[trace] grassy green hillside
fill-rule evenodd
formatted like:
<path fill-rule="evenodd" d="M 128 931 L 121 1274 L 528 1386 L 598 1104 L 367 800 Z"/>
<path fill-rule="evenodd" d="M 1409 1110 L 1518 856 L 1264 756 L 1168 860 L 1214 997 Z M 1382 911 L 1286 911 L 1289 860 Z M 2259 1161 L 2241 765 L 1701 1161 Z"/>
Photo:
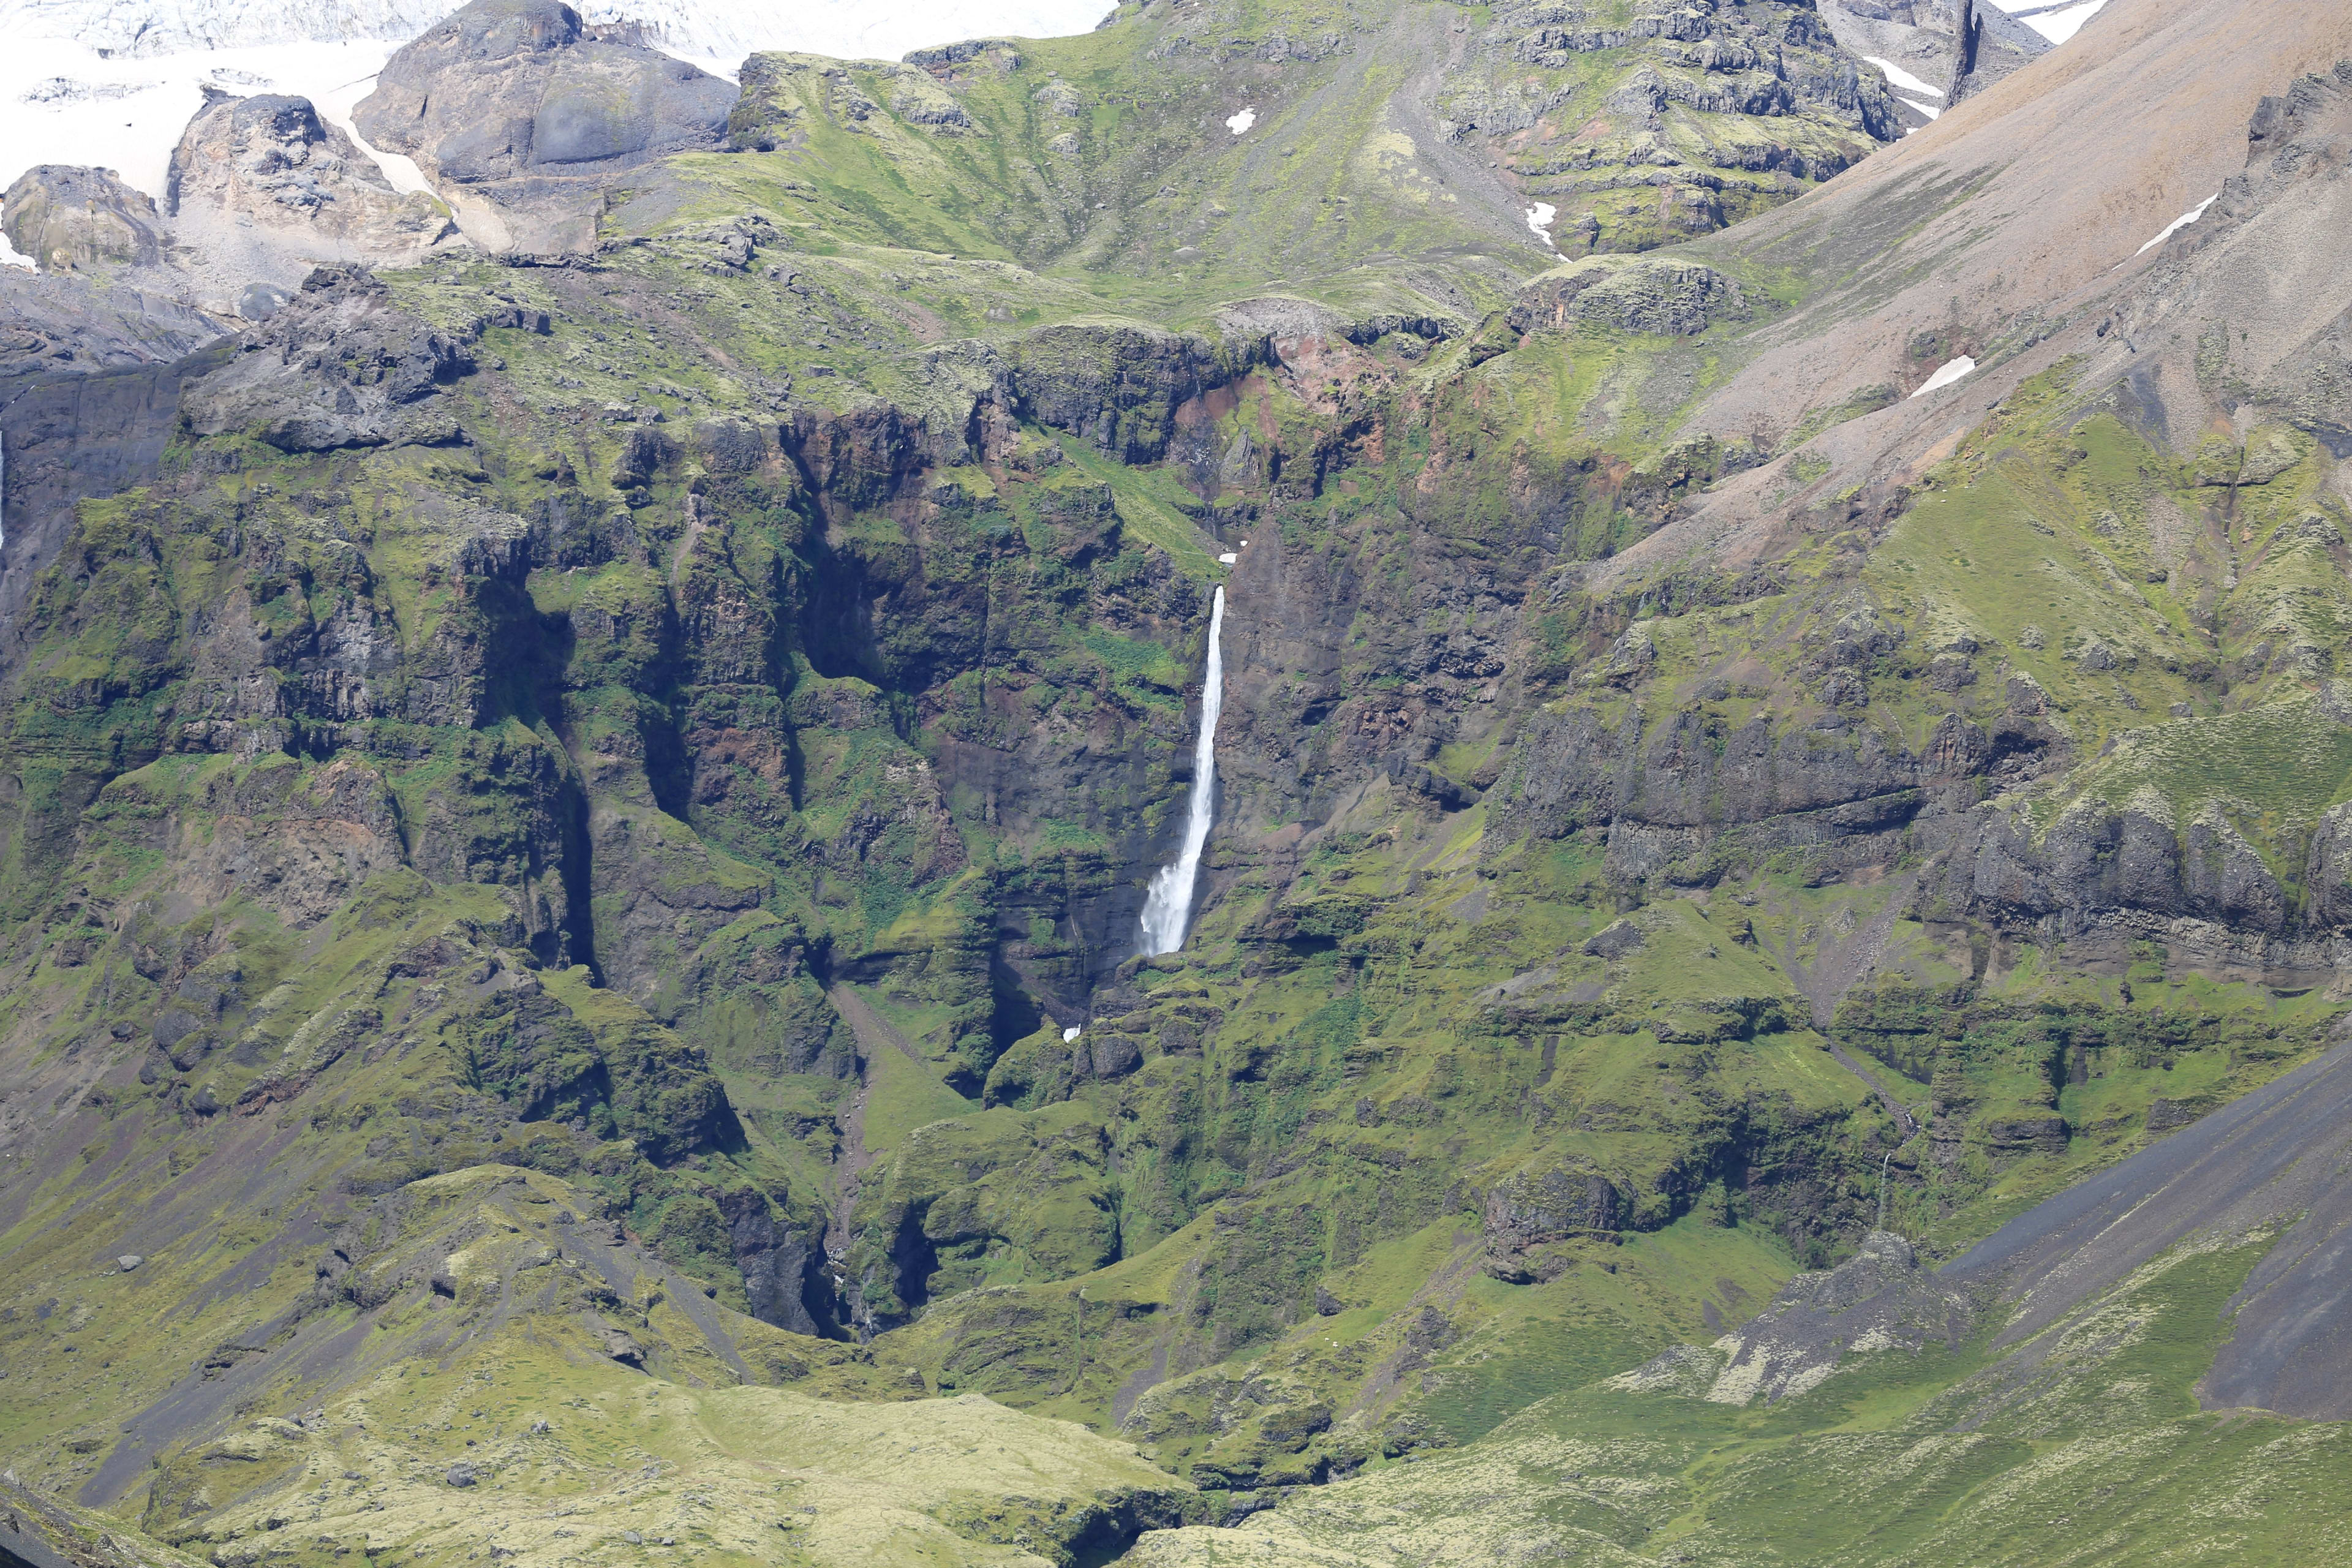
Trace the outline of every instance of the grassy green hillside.
<path fill-rule="evenodd" d="M 1803 6 L 1153 5 L 1076 39 L 989 41 L 887 61 L 750 60 L 727 147 L 636 169 L 602 193 L 593 253 L 326 271 L 186 391 L 139 482 L 74 506 L 0 656 L 0 1459 L 162 1562 L 606 1564 L 677 1552 L 729 1563 L 1206 1563 L 2334 1561 L 2339 1426 L 2200 1403 L 2243 1287 L 2288 1226 L 2270 1210 L 2170 1243 L 2016 1343 L 2008 1286 L 1973 1277 L 1928 1333 L 1851 1336 L 1768 1400 L 1742 1350 L 1906 1238 L 1929 1267 L 2321 1056 L 2341 1037 L 2352 710 L 2333 664 L 2352 603 L 2336 427 L 2291 399 L 2256 398 L 2188 445 L 2081 353 L 1969 328 L 1984 396 L 1920 452 L 1866 445 L 1916 412 L 1893 384 L 1727 429 L 1715 400 L 1839 303 L 1895 288 L 1863 244 L 1748 246 L 1737 221 L 1822 186 L 1894 134 L 1886 95 Z M 1226 595 L 1215 828 L 1181 950 L 1138 956 L 1143 889 L 1181 831 L 1213 593 Z M 1918 181 L 1881 208 L 1872 245 L 1977 212 L 1970 183 Z"/>

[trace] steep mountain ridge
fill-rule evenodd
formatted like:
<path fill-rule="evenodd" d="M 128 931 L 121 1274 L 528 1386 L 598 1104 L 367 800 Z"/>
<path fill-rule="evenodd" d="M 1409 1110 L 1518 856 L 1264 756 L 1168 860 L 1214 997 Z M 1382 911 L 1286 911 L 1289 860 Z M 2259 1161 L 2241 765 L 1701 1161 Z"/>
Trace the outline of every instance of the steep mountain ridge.
<path fill-rule="evenodd" d="M 2250 1399 L 2330 1415 L 2327 1350 L 2293 1328 L 2327 1294 L 2345 876 L 2336 856 L 2347 511 L 2328 332 L 2346 295 L 2321 243 L 2341 202 L 2345 39 L 2266 8 L 2118 0 L 2083 36 L 1775 212 L 1690 244 L 1555 258 L 1525 221 L 1526 149 L 1558 132 L 1602 159 L 1626 127 L 1574 117 L 1641 77 L 1748 79 L 1747 39 L 1801 6 L 1571 50 L 1574 83 L 1521 145 L 1439 110 L 1549 20 L 1434 7 L 1252 12 L 1213 50 L 1177 7 L 1132 6 L 1087 38 L 946 48 L 902 65 L 757 56 L 708 142 L 492 201 L 588 226 L 561 247 L 323 269 L 217 350 L 103 257 L 13 289 L 25 321 L 112 322 L 88 368 L 29 329 L 7 363 L 5 857 L 0 1437 L 18 1475 L 221 1563 L 366 1553 L 627 1561 L 663 1542 L 759 1560 L 1391 1562 L 1580 1552 L 1601 1561 L 2042 1561 L 2068 1465 L 2097 1471 L 2084 1549 L 2158 1560 L 2340 1530 L 2338 1430 L 2246 1409 Z M 1144 885 L 1181 831 L 1212 591 L 1227 602 L 1216 810 L 1193 927 L 1177 953 L 1136 957 Z M 1800 99 L 1809 43 L 1782 53 L 1786 113 L 1650 102 L 1664 134 L 1867 137 L 1864 100 Z M 2195 82 L 2173 132 L 2150 109 L 2051 153 L 2041 140 L 2121 80 Z M 538 22 L 557 58 L 594 39 L 556 9 L 484 0 L 452 35 Z M 2131 191 L 2078 242 L 2034 206 L 2118 172 Z M 2139 258 L 2122 254 L 2195 204 L 2204 170 L 2221 197 Z M 2166 1502 L 2200 1465 L 2224 1521 Z"/>

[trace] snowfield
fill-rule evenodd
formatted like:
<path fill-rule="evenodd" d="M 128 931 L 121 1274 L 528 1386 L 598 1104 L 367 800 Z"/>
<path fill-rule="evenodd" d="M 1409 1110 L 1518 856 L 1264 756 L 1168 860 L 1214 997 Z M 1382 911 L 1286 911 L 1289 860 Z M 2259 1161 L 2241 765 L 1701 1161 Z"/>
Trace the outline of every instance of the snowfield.
<path fill-rule="evenodd" d="M 592 24 L 627 18 L 644 23 L 674 54 L 723 58 L 734 65 L 754 49 L 794 49 L 848 58 L 897 58 L 912 48 L 984 36 L 1051 37 L 1088 32 L 1110 8 L 1106 0 L 919 0 L 879 5 L 851 0 L 590 0 L 575 6 Z M 69 38 L 114 57 L 152 58 L 198 50 L 265 47 L 298 42 L 406 41 L 458 8 L 463 0 L 0 0 L 0 37 Z"/>
<path fill-rule="evenodd" d="M 233 93 L 287 92 L 310 98 L 323 117 L 351 132 L 350 110 L 368 90 L 394 46 L 382 41 L 307 42 L 199 51 L 153 58 L 107 58 L 71 39 L 21 38 L 0 62 L 0 188 L 39 163 L 89 164 L 113 169 L 129 184 L 161 201 L 171 154 L 209 84 Z M 425 189 L 422 174 L 409 159 L 379 155 L 393 183 L 404 189 Z"/>
<path fill-rule="evenodd" d="M 168 160 L 208 83 L 233 93 L 281 92 L 310 98 L 326 118 L 351 133 L 350 112 L 395 47 L 458 8 L 460 0 L 0 0 L 0 33 L 12 46 L 0 61 L 0 189 L 37 163 L 72 163 L 112 168 L 130 184 L 161 199 Z M 929 0 L 879 6 L 845 0 L 590 0 L 575 5 L 592 23 L 633 18 L 645 24 L 667 51 L 731 80 L 744 56 L 757 49 L 787 49 L 849 58 L 896 58 L 911 49 L 973 37 L 1056 37 L 1088 32 L 1108 9 L 1108 0 Z M 410 160 L 378 153 L 389 180 L 401 190 L 426 188 Z"/>

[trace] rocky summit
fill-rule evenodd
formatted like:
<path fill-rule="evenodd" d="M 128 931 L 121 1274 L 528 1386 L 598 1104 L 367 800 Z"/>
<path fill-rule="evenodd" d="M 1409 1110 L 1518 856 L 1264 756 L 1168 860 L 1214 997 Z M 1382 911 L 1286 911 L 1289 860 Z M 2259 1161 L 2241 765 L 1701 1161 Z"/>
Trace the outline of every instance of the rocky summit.
<path fill-rule="evenodd" d="M 293 94 L 206 95 L 152 193 L 101 167 L 33 167 L 1 209 L 0 407 L 0 1558 L 42 1568 L 627 1568 L 634 1563 L 1085 1565 L 2352 1563 L 2352 11 L 2304 0 L 2117 0 L 2050 35 L 1984 0 L 1129 0 L 1083 37 L 949 40 L 893 61 L 755 52 L 729 79 L 663 53 L 660 27 L 540 0 L 482 0 L 415 25 L 349 119 Z"/>

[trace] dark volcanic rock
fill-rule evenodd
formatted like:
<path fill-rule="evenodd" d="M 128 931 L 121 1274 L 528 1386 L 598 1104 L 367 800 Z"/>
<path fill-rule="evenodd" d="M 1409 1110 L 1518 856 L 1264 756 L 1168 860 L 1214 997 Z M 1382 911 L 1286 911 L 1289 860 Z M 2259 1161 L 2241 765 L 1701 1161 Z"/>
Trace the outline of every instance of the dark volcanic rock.
<path fill-rule="evenodd" d="M 1240 347 L 1213 345 L 1200 338 L 1173 333 L 1137 323 L 1069 323 L 1039 331 L 1019 343 L 1014 358 L 1014 382 L 1023 412 L 1045 424 L 1082 436 L 1100 448 L 1129 463 L 1155 462 L 1164 454 L 1174 433 L 1176 408 L 1203 391 L 1229 383 L 1264 357 L 1263 340 L 1244 340 Z"/>
<path fill-rule="evenodd" d="M 222 323 L 191 307 L 160 296 L 79 276 L 33 273 L 19 268 L 0 268 L 0 454 L 6 461 L 0 487 L 0 636 L 13 633 L 36 573 L 49 563 L 73 523 L 75 500 L 109 495 L 150 478 L 175 428 L 182 384 L 218 367 L 224 355 L 202 350 L 222 335 Z"/>
<path fill-rule="evenodd" d="M 614 176 L 674 153 L 719 146 L 737 91 L 726 82 L 651 48 L 604 39 L 559 0 L 477 0 L 398 51 L 382 72 L 376 91 L 356 107 L 353 121 L 373 144 L 413 155 L 458 211 L 472 237 L 497 247 L 543 253 L 588 247 L 603 189 Z"/>
<path fill-rule="evenodd" d="M 1945 98 L 1948 106 L 1982 91 L 2049 50 L 2049 42 L 2027 25 L 1984 0 L 1950 0 L 1949 8 L 1953 20 L 1954 47 L 1951 75 Z"/>
<path fill-rule="evenodd" d="M 1613 726 L 1597 710 L 1579 708 L 1559 715 L 1540 714 L 1527 722 L 1497 788 L 1496 837 L 1532 831 L 1549 837 L 1625 816 L 1648 825 L 1693 829 L 1759 821 L 1786 814 L 1863 805 L 1881 796 L 1902 807 L 1906 792 L 1940 771 L 1936 759 L 1890 751 L 1874 731 L 1790 728 L 1759 719 L 1727 731 L 1697 714 L 1675 714 L 1643 736 L 1637 714 Z"/>
<path fill-rule="evenodd" d="M 820 1330 L 807 1300 L 822 1275 L 824 1259 L 807 1237 L 779 1218 L 760 1194 L 742 1190 L 730 1194 L 720 1207 L 727 1218 L 733 1254 L 743 1280 L 752 1317 L 794 1332 L 815 1335 Z"/>
<path fill-rule="evenodd" d="M 2343 864 L 2337 817 L 2323 818 L 2310 844 L 2305 899 L 2298 904 L 2218 803 L 2209 803 L 2185 824 L 2176 824 L 2163 802 L 2146 796 L 2119 806 L 2095 799 L 2079 799 L 2038 836 L 2022 816 L 1996 805 L 1979 807 L 1922 883 L 1923 907 L 1941 916 L 1962 915 L 2011 930 L 2043 921 L 2069 938 L 2109 929 L 2137 931 L 2154 924 L 2182 933 L 2200 928 L 2219 941 L 2267 955 L 2256 967 L 2326 970 L 2329 961 L 2315 948 L 2352 913 L 2352 868 Z"/>
<path fill-rule="evenodd" d="M 1539 1171 L 1517 1173 L 1489 1192 L 1484 1206 L 1483 1232 L 1487 1252 L 1486 1268 L 1498 1277 L 1517 1282 L 1557 1273 L 1559 1262 L 1530 1252 L 1545 1245 L 1583 1237 L 1610 1235 L 1627 1223 L 1633 1205 L 1601 1172 L 1580 1161 Z"/>
<path fill-rule="evenodd" d="M 36 274 L 18 268 L 0 268 L 0 406 L 7 404 L 26 386 L 59 377 L 77 377 L 170 363 L 224 335 L 224 324 L 205 312 L 164 296 L 91 279 Z"/>
<path fill-rule="evenodd" d="M 1589 955 L 1615 959 L 1642 946 L 1645 935 L 1635 921 L 1620 919 L 1587 941 L 1582 951 Z"/>
<path fill-rule="evenodd" d="M 320 270 L 286 309 L 256 332 L 236 360 L 187 389 L 183 410 L 191 427 L 204 436 L 242 431 L 287 452 L 405 443 L 432 444 L 458 438 L 455 424 L 426 405 L 442 385 L 472 371 L 473 362 L 463 343 L 393 308 L 385 288 L 361 271 Z"/>

